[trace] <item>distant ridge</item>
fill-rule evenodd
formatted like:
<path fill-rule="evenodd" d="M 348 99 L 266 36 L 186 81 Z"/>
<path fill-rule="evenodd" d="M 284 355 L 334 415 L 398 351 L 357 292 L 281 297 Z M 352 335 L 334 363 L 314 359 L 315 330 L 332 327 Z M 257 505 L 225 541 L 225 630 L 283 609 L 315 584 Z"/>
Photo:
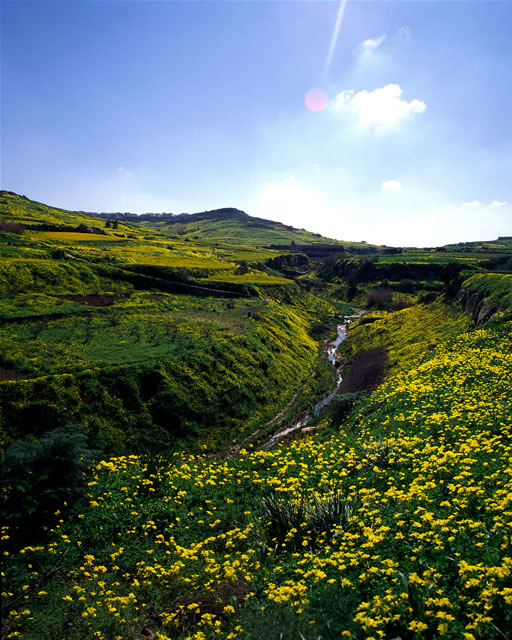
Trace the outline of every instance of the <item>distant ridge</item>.
<path fill-rule="evenodd" d="M 68 231 L 83 223 L 87 228 L 93 225 L 87 219 L 111 221 L 127 224 L 141 224 L 149 231 L 156 231 L 164 236 L 182 237 L 186 236 L 188 241 L 200 239 L 204 242 L 238 244 L 262 248 L 276 245 L 285 246 L 287 250 L 294 249 L 314 243 L 333 244 L 341 246 L 343 242 L 326 238 L 317 233 L 307 231 L 279 222 L 251 216 L 245 212 L 234 207 L 226 207 L 194 213 L 150 212 L 139 214 L 128 212 L 95 212 L 80 210 L 67 210 L 49 206 L 10 191 L 0 191 L 0 207 L 6 205 L 5 215 L 13 207 L 8 218 L 27 226 L 37 224 L 51 224 L 49 231 L 65 231 L 62 225 L 66 225 Z"/>
<path fill-rule="evenodd" d="M 121 221 L 132 222 L 150 221 L 151 222 L 164 222 L 168 224 L 193 222 L 203 220 L 219 220 L 233 218 L 249 218 L 250 216 L 245 212 L 233 207 L 228 207 L 217 209 L 194 213 L 183 213 L 177 214 L 169 212 L 155 213 L 157 212 L 149 212 L 138 214 L 130 212 L 103 212 L 99 213 L 80 210 L 76 213 L 108 219 L 117 219 Z M 253 219 L 263 221 L 263 219 Z"/>
<path fill-rule="evenodd" d="M 194 213 L 184 213 L 173 215 L 171 219 L 165 221 L 169 224 L 188 222 L 193 222 L 203 220 L 219 220 L 233 218 L 249 218 L 250 216 L 243 211 L 236 208 L 228 207 L 217 209 Z"/>
<path fill-rule="evenodd" d="M 162 212 L 162 213 L 149 212 L 140 214 L 128 212 L 103 212 L 99 213 L 83 211 L 78 211 L 77 213 L 109 219 L 117 219 L 121 221 L 138 222 L 146 221 L 155 222 L 164 222 L 169 225 L 180 223 L 190 223 L 208 220 L 218 220 L 237 219 L 252 223 L 256 223 L 269 227 L 274 227 L 276 224 L 292 231 L 292 226 L 286 225 L 265 219 L 251 216 L 243 211 L 233 207 L 225 207 L 217 209 L 191 213 L 184 212 L 179 214 Z"/>

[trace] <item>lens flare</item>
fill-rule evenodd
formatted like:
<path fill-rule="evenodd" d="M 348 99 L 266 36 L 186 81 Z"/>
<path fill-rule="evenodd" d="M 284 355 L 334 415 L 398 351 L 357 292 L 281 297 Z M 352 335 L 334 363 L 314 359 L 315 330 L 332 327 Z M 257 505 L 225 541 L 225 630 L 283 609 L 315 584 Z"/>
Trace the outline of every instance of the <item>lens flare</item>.
<path fill-rule="evenodd" d="M 345 9 L 346 1 L 348 0 L 340 0 L 334 29 L 325 65 L 324 72 L 324 76 L 327 77 L 329 69 L 333 56 L 337 43 Z"/>
<path fill-rule="evenodd" d="M 327 106 L 328 102 L 328 96 L 325 90 L 318 88 L 311 88 L 305 95 L 304 101 L 305 105 L 310 111 L 317 112 L 324 110 Z"/>

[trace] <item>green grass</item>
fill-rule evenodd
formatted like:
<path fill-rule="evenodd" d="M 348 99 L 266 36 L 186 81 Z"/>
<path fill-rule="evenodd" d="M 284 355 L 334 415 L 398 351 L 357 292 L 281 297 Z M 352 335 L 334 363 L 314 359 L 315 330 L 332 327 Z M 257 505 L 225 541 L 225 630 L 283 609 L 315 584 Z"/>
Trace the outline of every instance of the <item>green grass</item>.
<path fill-rule="evenodd" d="M 57 299 L 52 308 L 50 296 L 21 296 L 3 308 L 4 320 L 0 327 L 0 369 L 3 381 L 0 385 L 3 413 L 0 419 L 3 444 L 23 435 L 38 434 L 67 421 L 84 421 L 95 431 L 98 446 L 117 451 L 145 447 L 157 448 L 195 446 L 204 440 L 212 447 L 224 447 L 236 436 L 247 432 L 279 411 L 316 365 L 319 348 L 306 332 L 317 311 L 332 313 L 330 306 L 320 301 L 315 303 L 307 294 L 297 295 L 293 303 L 256 299 L 208 299 L 150 293 L 134 293 L 129 296 L 111 297 L 111 306 L 98 308 Z M 61 309 L 59 314 L 47 312 L 53 308 Z M 173 402 L 175 419 L 171 418 Z"/>
<path fill-rule="evenodd" d="M 508 256 L 512 255 L 512 247 L 508 245 L 497 246 L 491 249 L 489 246 L 477 246 L 464 249 L 453 250 L 449 247 L 444 251 L 439 251 L 428 249 L 416 249 L 412 250 L 406 249 L 398 254 L 379 255 L 378 262 L 384 264 L 390 264 L 404 262 L 414 264 L 422 264 L 429 263 L 438 264 L 459 263 L 470 267 L 477 266 L 481 263 L 500 256 Z"/>
<path fill-rule="evenodd" d="M 188 277 L 213 278 L 212 282 L 239 283 L 270 285 L 287 284 L 288 280 L 265 273 L 265 260 L 280 255 L 278 251 L 262 248 L 263 239 L 243 234 L 234 239 L 224 233 L 222 222 L 218 222 L 218 237 L 213 241 L 210 237 L 196 239 L 180 235 L 170 236 L 140 224 L 120 222 L 116 230 L 105 227 L 105 220 L 46 206 L 2 191 L 0 199 L 0 220 L 28 225 L 57 225 L 76 228 L 80 225 L 99 228 L 105 235 L 68 231 L 26 230 L 20 235 L 0 231 L 0 290 L 24 293 L 43 291 L 53 293 L 75 293 L 81 288 L 73 273 L 81 269 L 84 290 L 88 293 L 93 289 L 100 292 L 112 291 L 115 285 L 106 281 L 102 267 L 117 267 L 123 269 L 146 267 L 168 269 L 166 277 L 182 279 L 182 273 L 188 273 Z M 312 234 L 286 231 L 289 237 L 305 240 L 319 240 Z M 249 265 L 250 272 L 242 279 L 236 274 L 240 264 Z M 268 244 L 272 236 L 272 222 L 269 232 Z"/>
<path fill-rule="evenodd" d="M 10 631 L 31 639 L 65 636 L 69 639 L 131 637 L 148 628 L 159 638 L 253 640 L 264 634 L 272 639 L 397 638 L 416 640 L 503 638 L 512 624 L 510 593 L 512 576 L 510 495 L 511 423 L 509 384 L 512 374 L 511 322 L 460 333 L 391 375 L 336 434 L 320 433 L 267 452 L 245 448 L 235 458 L 224 460 L 178 454 L 166 458 L 125 456 L 99 461 L 86 477 L 86 496 L 65 513 L 58 513 L 49 525 L 48 539 L 18 548 L 14 527 L 2 530 L 9 554 L 4 563 L 4 586 Z"/>
<path fill-rule="evenodd" d="M 24 230 L 22 234 L 0 231 L 0 339 L 0 394 L 4 400 L 1 421 L 3 445 L 22 435 L 39 434 L 68 420 L 86 421 L 100 447 L 119 451 L 131 447 L 179 447 L 207 440 L 211 446 L 221 446 L 279 411 L 316 365 L 319 348 L 306 332 L 318 314 L 334 314 L 331 305 L 299 290 L 292 280 L 262 272 L 262 261 L 279 253 L 258 247 L 191 241 L 182 237 L 172 239 L 140 225 L 119 223 L 117 230 L 106 228 L 103 220 L 42 205 L 5 192 L 0 199 L 0 219 L 36 225 L 97 226 L 107 235 L 66 231 Z M 164 423 L 174 401 L 179 427 Z M 259 269 L 244 266 L 245 274 L 237 273 L 241 262 L 258 264 Z M 158 382 L 147 390 L 145 380 L 154 376 Z M 129 393 L 120 378 L 130 379 Z M 208 296 L 196 299 L 188 294 L 196 292 Z"/>
<path fill-rule="evenodd" d="M 489 256 L 482 256 L 471 254 L 462 254 L 455 252 L 438 253 L 427 250 L 405 250 L 402 254 L 379 255 L 378 259 L 379 263 L 386 264 L 391 264 L 405 262 L 415 264 L 426 264 L 430 263 L 437 264 L 446 264 L 455 261 L 471 264 L 487 258 Z"/>
<path fill-rule="evenodd" d="M 177 222 L 172 224 L 162 223 L 143 223 L 148 227 L 157 229 L 163 233 L 175 236 L 179 234 L 186 237 L 195 238 L 210 242 L 220 242 L 235 245 L 245 245 L 255 247 L 290 244 L 292 242 L 299 244 L 323 243 L 328 242 L 333 243 L 339 242 L 302 229 L 294 229 L 278 222 L 266 221 L 256 221 L 246 216 L 241 215 L 226 219 L 193 220 L 190 222 Z"/>

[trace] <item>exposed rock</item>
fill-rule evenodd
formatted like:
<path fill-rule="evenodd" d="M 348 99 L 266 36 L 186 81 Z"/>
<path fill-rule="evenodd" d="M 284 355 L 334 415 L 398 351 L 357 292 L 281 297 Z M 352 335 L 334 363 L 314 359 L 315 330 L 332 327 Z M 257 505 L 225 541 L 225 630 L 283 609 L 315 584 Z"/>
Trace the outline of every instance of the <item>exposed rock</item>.
<path fill-rule="evenodd" d="M 461 288 L 457 297 L 457 301 L 462 305 L 464 311 L 470 315 L 475 326 L 478 326 L 488 321 L 496 312 L 498 310 L 496 306 L 490 305 L 488 300 L 481 291 L 467 288 Z"/>

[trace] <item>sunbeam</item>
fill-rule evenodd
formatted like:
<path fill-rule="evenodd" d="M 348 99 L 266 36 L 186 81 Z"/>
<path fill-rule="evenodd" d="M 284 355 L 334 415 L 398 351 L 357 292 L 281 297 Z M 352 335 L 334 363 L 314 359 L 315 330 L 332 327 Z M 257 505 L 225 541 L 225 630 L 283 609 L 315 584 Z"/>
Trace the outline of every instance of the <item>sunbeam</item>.
<path fill-rule="evenodd" d="M 328 53 L 324 70 L 324 78 L 328 77 L 327 76 L 332 59 L 336 46 L 341 26 L 345 8 L 346 2 L 348 0 L 340 0 L 336 21 L 330 45 Z"/>

